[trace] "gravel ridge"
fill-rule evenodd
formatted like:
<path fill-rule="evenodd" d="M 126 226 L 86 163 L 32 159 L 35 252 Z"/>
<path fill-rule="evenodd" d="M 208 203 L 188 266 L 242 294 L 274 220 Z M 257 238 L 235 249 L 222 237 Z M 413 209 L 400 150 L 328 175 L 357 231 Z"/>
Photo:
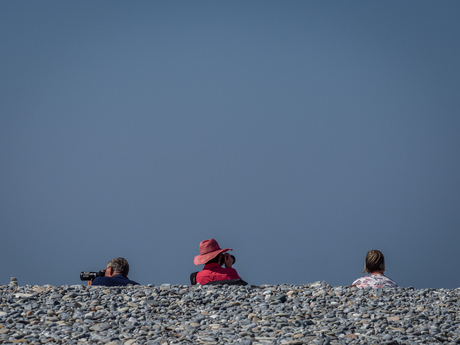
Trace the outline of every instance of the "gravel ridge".
<path fill-rule="evenodd" d="M 184 344 L 239 344 L 250 345 L 287 344 L 460 344 L 460 289 L 425 289 L 403 288 L 359 289 L 347 286 L 332 287 L 324 281 L 304 285 L 218 286 L 192 286 L 164 284 L 160 286 L 90 287 L 79 285 L 49 286 L 14 286 L 0 285 L 0 343 L 7 344 L 21 343 L 26 344 L 99 344 L 118 345 L 145 344 L 149 345 Z"/>

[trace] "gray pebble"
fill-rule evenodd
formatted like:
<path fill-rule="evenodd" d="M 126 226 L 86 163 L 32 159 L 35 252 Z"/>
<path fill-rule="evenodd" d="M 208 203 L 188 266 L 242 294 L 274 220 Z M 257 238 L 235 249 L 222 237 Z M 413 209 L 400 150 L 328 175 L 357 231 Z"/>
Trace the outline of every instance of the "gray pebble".
<path fill-rule="evenodd" d="M 299 286 L 290 285 L 238 286 L 189 286 L 165 284 L 161 286 L 93 287 L 78 285 L 54 287 L 50 286 L 26 286 L 20 287 L 0 286 L 0 343 L 27 342 L 31 344 L 58 342 L 72 344 L 94 343 L 115 345 L 146 344 L 150 345 L 187 344 L 275 344 L 319 344 L 323 345 L 380 343 L 384 344 L 457 343 L 460 338 L 460 314 L 458 313 L 460 290 L 399 288 L 395 289 L 359 289 L 347 287 L 331 287 L 325 281 Z"/>

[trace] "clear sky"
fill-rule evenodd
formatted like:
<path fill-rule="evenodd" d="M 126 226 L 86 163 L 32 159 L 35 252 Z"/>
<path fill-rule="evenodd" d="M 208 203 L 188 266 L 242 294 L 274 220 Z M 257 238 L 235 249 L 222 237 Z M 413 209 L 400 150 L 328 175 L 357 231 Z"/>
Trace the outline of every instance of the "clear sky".
<path fill-rule="evenodd" d="M 79 272 L 103 269 L 112 257 L 123 256 L 131 263 L 130 278 L 142 284 L 189 284 L 189 273 L 202 269 L 192 263 L 200 241 L 214 237 L 222 247 L 233 248 L 238 274 L 251 284 L 301 284 L 324 280 L 334 286 L 350 284 L 361 275 L 366 251 L 379 248 L 386 256 L 386 274 L 400 285 L 421 288 L 459 288 L 460 278 L 457 266 L 460 229 L 460 1 L 352 1 L 263 1 L 133 1 L 0 1 L 0 284 L 7 284 L 13 275 L 21 284 L 80 284 Z"/>

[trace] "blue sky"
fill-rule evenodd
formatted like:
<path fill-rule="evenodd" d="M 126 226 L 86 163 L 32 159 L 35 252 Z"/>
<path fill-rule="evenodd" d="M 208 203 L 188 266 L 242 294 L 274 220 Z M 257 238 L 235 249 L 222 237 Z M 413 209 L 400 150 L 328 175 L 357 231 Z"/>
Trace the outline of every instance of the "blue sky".
<path fill-rule="evenodd" d="M 309 1 L 157 2 L 85 1 L 4 1 L 0 3 L 0 254 L 2 261 L 0 284 L 7 284 L 13 275 L 22 284 L 79 284 L 79 272 L 102 269 L 112 257 L 123 256 L 131 263 L 130 278 L 142 284 L 189 284 L 189 274 L 202 268 L 192 265 L 200 241 L 214 237 L 223 247 L 233 248 L 239 275 L 251 284 L 303 284 L 325 279 L 330 285 L 347 285 L 360 276 L 366 252 L 378 248 L 386 255 L 387 275 L 400 285 L 421 288 L 455 288 L 460 286 L 455 267 L 460 225 L 460 45 L 460 4 L 455 1 L 357 2 Z"/>

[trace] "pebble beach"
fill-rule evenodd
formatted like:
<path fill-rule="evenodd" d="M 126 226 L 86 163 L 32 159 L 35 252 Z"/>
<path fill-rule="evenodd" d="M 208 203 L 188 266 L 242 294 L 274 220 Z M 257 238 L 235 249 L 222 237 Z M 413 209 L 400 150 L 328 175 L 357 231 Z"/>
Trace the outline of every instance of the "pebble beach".
<path fill-rule="evenodd" d="M 324 344 L 460 344 L 460 289 L 425 289 L 403 288 L 361 289 L 345 286 L 333 287 L 323 282 L 302 285 L 222 286 L 193 286 L 164 284 L 160 286 L 92 287 L 81 285 L 47 286 L 16 286 L 0 285 L 0 343 L 7 344 L 100 344 L 117 345 L 146 344 L 150 345 L 183 344 L 262 344 Z"/>

